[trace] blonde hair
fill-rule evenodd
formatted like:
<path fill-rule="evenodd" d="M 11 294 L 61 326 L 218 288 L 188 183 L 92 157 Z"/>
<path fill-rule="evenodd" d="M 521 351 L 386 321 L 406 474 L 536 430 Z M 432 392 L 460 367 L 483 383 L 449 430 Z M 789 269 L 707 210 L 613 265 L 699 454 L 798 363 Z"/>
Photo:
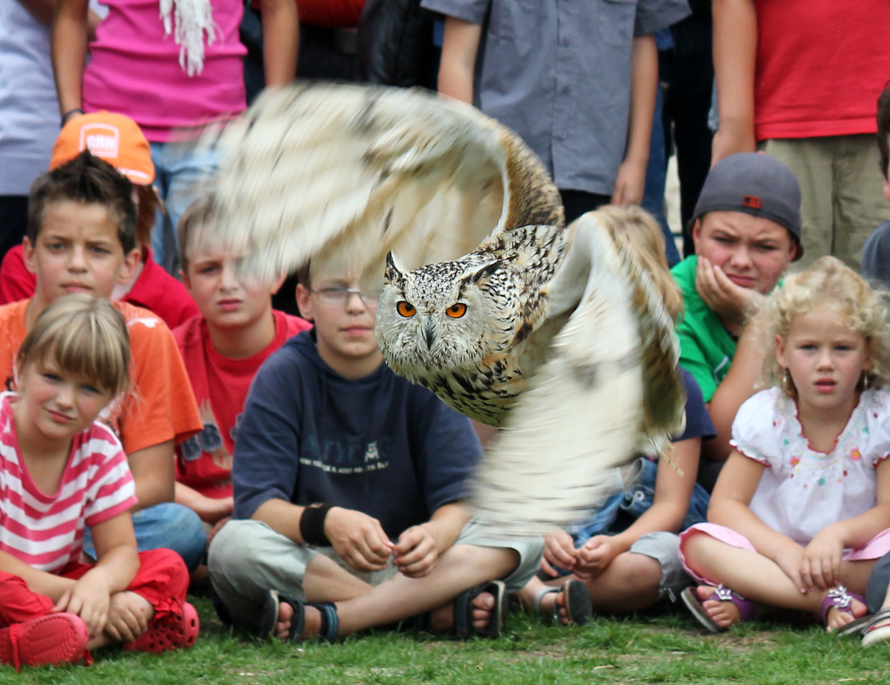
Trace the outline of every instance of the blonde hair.
<path fill-rule="evenodd" d="M 115 396 L 127 389 L 129 381 L 130 347 L 125 318 L 109 301 L 92 297 L 84 293 L 76 293 L 59 298 L 42 311 L 18 351 L 16 362 L 19 373 L 31 363 L 56 365 L 60 371 L 84 379 Z"/>
<path fill-rule="evenodd" d="M 863 381 L 873 387 L 885 387 L 890 376 L 890 325 L 888 321 L 887 294 L 873 289 L 863 278 L 835 257 L 826 256 L 819 259 L 804 271 L 786 278 L 782 286 L 775 289 L 766 302 L 772 336 L 787 338 L 795 317 L 827 306 L 844 316 L 850 329 L 863 337 L 871 367 L 864 376 Z M 768 356 L 766 366 L 767 382 L 778 384 L 788 396 L 794 398 L 797 393 L 789 374 L 785 375 L 774 354 Z"/>
<path fill-rule="evenodd" d="M 211 191 L 199 196 L 192 202 L 181 216 L 177 226 L 177 237 L 180 255 L 180 267 L 187 276 L 188 259 L 191 248 L 190 242 L 195 230 L 207 225 L 212 220 L 216 204 L 215 194 Z"/>
<path fill-rule="evenodd" d="M 675 321 L 683 314 L 684 306 L 682 292 L 671 275 L 666 256 L 664 239 L 662 229 L 652 215 L 638 206 L 630 205 L 623 207 L 608 205 L 595 210 L 594 214 L 599 222 L 609 233 L 616 244 L 622 245 L 637 255 L 642 265 L 652 278 L 652 282 L 663 298 L 665 306 L 671 318 Z"/>

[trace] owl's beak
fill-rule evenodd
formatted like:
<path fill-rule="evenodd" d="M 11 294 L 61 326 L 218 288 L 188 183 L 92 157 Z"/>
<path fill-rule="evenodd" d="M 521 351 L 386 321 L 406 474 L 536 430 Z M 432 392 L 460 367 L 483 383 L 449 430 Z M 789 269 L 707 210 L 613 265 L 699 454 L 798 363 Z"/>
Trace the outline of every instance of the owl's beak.
<path fill-rule="evenodd" d="M 428 349 L 431 350 L 433 344 L 434 338 L 434 334 L 433 323 L 431 319 L 428 319 L 425 330 L 425 339 Z"/>

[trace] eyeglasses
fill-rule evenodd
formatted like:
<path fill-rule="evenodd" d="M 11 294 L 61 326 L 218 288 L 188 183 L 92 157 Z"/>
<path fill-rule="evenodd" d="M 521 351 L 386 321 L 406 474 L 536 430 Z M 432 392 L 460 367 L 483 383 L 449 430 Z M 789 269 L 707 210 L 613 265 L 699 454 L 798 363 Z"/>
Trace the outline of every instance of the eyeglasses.
<path fill-rule="evenodd" d="M 365 306 L 370 307 L 376 307 L 379 296 L 377 292 L 370 293 L 364 292 L 356 288 L 334 287 L 329 287 L 318 290 L 310 289 L 310 292 L 316 294 L 320 302 L 327 304 L 346 304 L 352 294 L 358 295 Z"/>

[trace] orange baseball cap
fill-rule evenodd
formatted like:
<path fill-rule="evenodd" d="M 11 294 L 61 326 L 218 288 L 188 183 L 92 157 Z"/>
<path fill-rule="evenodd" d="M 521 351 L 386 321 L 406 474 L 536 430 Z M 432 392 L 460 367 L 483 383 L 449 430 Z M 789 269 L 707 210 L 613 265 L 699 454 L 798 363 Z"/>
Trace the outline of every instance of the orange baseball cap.
<path fill-rule="evenodd" d="M 113 166 L 133 183 L 139 185 L 150 185 L 155 177 L 155 171 L 148 142 L 138 125 L 127 116 L 103 111 L 81 115 L 70 120 L 62 129 L 54 145 L 49 168 L 52 170 L 72 160 L 85 149 Z"/>

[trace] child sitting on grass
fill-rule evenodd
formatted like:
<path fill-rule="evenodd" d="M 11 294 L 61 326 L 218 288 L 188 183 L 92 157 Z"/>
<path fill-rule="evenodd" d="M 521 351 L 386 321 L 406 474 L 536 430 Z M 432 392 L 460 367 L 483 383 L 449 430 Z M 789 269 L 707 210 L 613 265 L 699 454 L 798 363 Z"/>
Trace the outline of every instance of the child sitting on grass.
<path fill-rule="evenodd" d="M 754 617 L 758 604 L 786 614 L 796 610 L 821 615 L 828 631 L 855 631 L 853 623 L 867 612 L 862 597 L 871 568 L 890 548 L 890 432 L 888 425 L 889 392 L 884 390 L 890 370 L 890 328 L 883 302 L 862 278 L 834 257 L 823 257 L 771 295 L 767 308 L 775 342 L 775 352 L 766 368 L 775 386 L 755 394 L 742 405 L 732 426 L 732 452 L 714 488 L 706 523 L 693 526 L 680 537 L 685 567 L 702 585 L 684 591 L 684 601 L 703 626 L 714 632 Z"/>
<path fill-rule="evenodd" d="M 173 334 L 184 361 L 204 426 L 201 432 L 180 444 L 177 449 L 175 500 L 198 513 L 210 535 L 230 517 L 234 505 L 231 473 L 235 439 L 250 385 L 261 364 L 289 338 L 312 327 L 306 320 L 273 310 L 271 300 L 282 281 L 269 286 L 242 282 L 235 274 L 236 258 L 232 255 L 205 249 L 198 251 L 192 243 L 196 230 L 212 216 L 214 197 L 210 194 L 196 198 L 183 215 L 177 228 L 183 282 L 201 312 L 174 330 Z"/>
<path fill-rule="evenodd" d="M 188 574 L 180 556 L 165 548 L 139 553 L 128 509 L 136 502 L 134 484 L 120 443 L 111 430 L 96 420 L 101 410 L 125 390 L 129 381 L 130 347 L 125 319 L 110 303 L 80 293 L 58 299 L 41 313 L 20 348 L 16 359 L 18 393 L 0 394 L 0 558 L 0 662 L 15 666 L 78 662 L 91 649 L 123 641 L 125 650 L 157 652 L 192 645 L 199 631 L 195 608 L 185 602 Z M 91 565 L 79 563 L 85 526 L 91 528 L 98 562 Z"/>
<path fill-rule="evenodd" d="M 507 593 L 520 590 L 539 567 L 541 537 L 500 539 L 479 524 L 471 522 L 464 504 L 468 478 L 482 451 L 469 420 L 447 407 L 429 391 L 395 375 L 384 363 L 375 338 L 374 325 L 379 293 L 360 290 L 358 270 L 333 258 L 315 261 L 300 273 L 296 297 L 303 315 L 316 325 L 287 342 L 258 370 L 246 402 L 235 451 L 233 473 L 235 505 L 233 518 L 216 534 L 210 544 L 208 565 L 213 585 L 234 624 L 262 635 L 292 641 L 316 637 L 330 641 L 369 628 L 414 618 L 415 625 L 460 636 L 496 636 L 503 632 Z"/>
<path fill-rule="evenodd" d="M 20 345 L 43 309 L 60 297 L 73 292 L 85 292 L 96 298 L 111 298 L 116 285 L 130 281 L 141 255 L 137 245 L 135 209 L 130 181 L 104 161 L 84 150 L 73 160 L 44 175 L 31 186 L 27 235 L 22 243 L 25 265 L 37 276 L 34 298 L 0 306 L 0 381 L 14 391 L 15 361 Z M 131 512 L 139 550 L 170 548 L 181 555 L 189 568 L 196 569 L 204 553 L 206 537 L 197 514 L 171 501 L 174 496 L 174 446 L 202 428 L 185 369 L 169 329 L 160 318 L 149 311 L 118 300 L 112 304 L 127 320 L 132 359 L 130 388 L 121 401 L 112 403 L 101 416 L 121 440 L 133 475 L 138 503 Z M 84 541 L 85 553 L 94 556 L 88 532 Z"/>
<path fill-rule="evenodd" d="M 687 371 L 680 369 L 686 387 L 686 426 L 682 435 L 675 436 L 671 450 L 659 460 L 642 455 L 633 466 L 631 484 L 621 493 L 608 500 L 588 520 L 567 531 L 552 532 L 546 539 L 541 576 L 549 579 L 533 578 L 519 594 L 524 606 L 563 624 L 584 624 L 592 611 L 620 614 L 644 610 L 662 599 L 675 601 L 691 581 L 680 563 L 678 531 L 705 519 L 708 495 L 696 481 L 702 441 L 714 438 L 715 432 L 696 381 Z M 616 241 L 624 242 L 646 266 L 656 290 L 661 293 L 667 310 L 674 319 L 683 314 L 683 295 L 669 272 L 661 229 L 652 217 L 639 207 L 606 206 L 589 215 L 606 227 Z M 571 571 L 571 575 L 560 577 L 560 571 Z"/>

